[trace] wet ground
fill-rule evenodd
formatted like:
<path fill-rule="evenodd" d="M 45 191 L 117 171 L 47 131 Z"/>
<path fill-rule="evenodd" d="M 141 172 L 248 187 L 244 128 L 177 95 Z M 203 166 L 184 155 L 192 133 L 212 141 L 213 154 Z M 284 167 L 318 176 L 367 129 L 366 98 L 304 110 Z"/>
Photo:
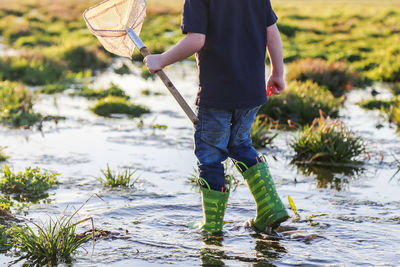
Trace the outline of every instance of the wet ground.
<path fill-rule="evenodd" d="M 273 147 L 258 151 L 266 154 L 279 193 L 288 207 L 287 195 L 293 199 L 301 216 L 301 221 L 287 221 L 280 238 L 259 234 L 243 227 L 243 222 L 255 215 L 255 206 L 247 187 L 241 182 L 229 199 L 222 237 L 210 237 L 188 228 L 186 224 L 202 218 L 200 196 L 195 186 L 186 180 L 194 173 L 196 160 L 193 154 L 192 125 L 159 80 L 142 80 L 137 69 L 130 75 L 119 75 L 109 72 L 101 74 L 95 81 L 95 87 L 105 87 L 112 81 L 125 89 L 135 103 L 147 105 L 153 111 L 139 119 L 116 118 L 106 119 L 94 115 L 87 107 L 95 103 L 80 97 L 69 97 L 68 93 L 52 96 L 41 95 L 34 109 L 45 114 L 66 116 L 66 121 L 44 123 L 43 132 L 35 130 L 11 130 L 0 126 L 0 145 L 8 147 L 6 151 L 10 158 L 8 163 L 16 172 L 28 166 L 36 166 L 60 173 L 61 184 L 51 191 L 50 203 L 33 205 L 26 216 L 40 222 L 51 216 L 57 216 L 66 208 L 77 208 L 93 194 L 98 193 L 105 201 L 94 198 L 79 212 L 79 218 L 93 217 L 96 228 L 108 230 L 111 234 L 97 241 L 93 252 L 90 243 L 76 255 L 74 266 L 142 266 L 168 264 L 176 266 L 220 265 L 237 266 L 398 266 L 400 259 L 400 176 L 390 179 L 398 169 L 392 155 L 400 155 L 400 139 L 396 129 L 388 124 L 376 111 L 364 111 L 355 104 L 361 99 L 370 97 L 369 89 L 351 91 L 341 112 L 344 122 L 364 137 L 371 155 L 360 169 L 327 169 L 298 167 L 290 163 L 292 152 L 288 145 L 295 133 L 283 132 L 273 141 Z M 136 168 L 140 178 L 134 189 L 109 189 L 102 186 L 95 178 L 108 163 L 112 169 Z M 188 102 L 192 103 L 196 89 L 196 71 L 193 63 L 177 64 L 166 71 Z M 0 253 L 0 264 L 9 265 L 17 258 Z M 140 92 L 147 88 L 164 94 L 145 96 Z M 152 128 L 154 124 L 168 125 L 166 130 Z M 232 166 L 227 170 L 242 180 Z M 388 93 L 377 84 L 382 98 Z M 308 216 L 326 214 L 308 221 Z"/>

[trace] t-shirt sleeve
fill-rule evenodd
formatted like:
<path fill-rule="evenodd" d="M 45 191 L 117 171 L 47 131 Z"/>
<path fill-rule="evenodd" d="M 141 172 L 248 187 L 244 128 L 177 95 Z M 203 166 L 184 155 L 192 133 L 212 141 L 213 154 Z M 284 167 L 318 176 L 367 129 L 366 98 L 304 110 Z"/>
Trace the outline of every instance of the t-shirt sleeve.
<path fill-rule="evenodd" d="M 183 34 L 187 34 L 189 32 L 207 34 L 208 18 L 208 5 L 207 0 L 185 0 L 181 24 L 181 29 Z"/>
<path fill-rule="evenodd" d="M 278 19 L 275 13 L 272 8 L 270 1 L 271 0 L 266 0 L 267 2 L 267 27 L 268 27 L 276 23 Z"/>

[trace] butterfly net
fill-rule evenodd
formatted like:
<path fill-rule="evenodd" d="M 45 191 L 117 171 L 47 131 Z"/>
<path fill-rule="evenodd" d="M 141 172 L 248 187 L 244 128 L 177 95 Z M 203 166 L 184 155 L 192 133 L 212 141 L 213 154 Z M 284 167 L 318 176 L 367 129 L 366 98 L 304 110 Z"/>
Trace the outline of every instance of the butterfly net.
<path fill-rule="evenodd" d="M 146 13 L 146 0 L 106 0 L 86 10 L 83 15 L 89 29 L 98 39 L 105 49 L 114 54 L 125 57 L 131 58 L 135 45 L 127 34 L 126 30 L 130 28 L 139 36 Z"/>

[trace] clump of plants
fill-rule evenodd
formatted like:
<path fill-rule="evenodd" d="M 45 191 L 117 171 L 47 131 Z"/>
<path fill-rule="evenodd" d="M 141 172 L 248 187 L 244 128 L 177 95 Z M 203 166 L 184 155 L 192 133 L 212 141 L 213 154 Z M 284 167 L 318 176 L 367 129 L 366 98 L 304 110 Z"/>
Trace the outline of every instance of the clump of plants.
<path fill-rule="evenodd" d="M 27 167 L 24 172 L 20 171 L 19 173 L 13 173 L 5 163 L 0 182 L 0 190 L 2 193 L 11 195 L 19 201 L 27 201 L 34 202 L 40 199 L 47 197 L 48 195 L 46 191 L 57 184 L 58 184 L 57 176 L 58 174 L 54 173 L 42 172 L 40 168 L 36 167 L 36 168 Z"/>
<path fill-rule="evenodd" d="M 262 106 L 259 111 L 259 114 L 263 114 L 272 119 L 279 122 L 281 126 L 299 126 L 313 123 L 314 119 L 319 117 L 321 111 L 328 116 L 335 117 L 338 115 L 340 105 L 344 98 L 335 98 L 329 91 L 315 83 L 308 81 L 305 82 L 293 81 L 287 87 L 282 95 L 269 97 L 267 103 Z"/>
<path fill-rule="evenodd" d="M 64 65 L 59 61 L 49 57 L 44 56 L 39 53 L 33 53 L 29 53 L 21 54 L 17 57 L 10 57 L 0 58 L 0 79 L 14 81 L 20 81 L 26 84 L 31 85 L 43 85 L 51 83 L 55 83 L 59 81 L 62 77 L 64 73 L 65 69 Z"/>
<path fill-rule="evenodd" d="M 7 125 L 14 127 L 23 127 L 27 128 L 33 126 L 36 122 L 41 121 L 42 115 L 33 111 L 33 96 L 22 84 L 6 81 L 0 82 L 0 122 Z"/>
<path fill-rule="evenodd" d="M 32 221 L 30 221 L 23 227 L 16 226 L 12 231 L 13 246 L 17 249 L 19 253 L 23 254 L 23 258 L 27 259 L 29 263 L 40 266 L 55 266 L 59 263 L 71 263 L 73 259 L 72 257 L 76 250 L 89 240 L 91 237 L 93 240 L 93 247 L 94 245 L 94 238 L 96 232 L 94 228 L 93 218 L 89 217 L 78 221 L 75 220 L 75 216 L 92 197 L 91 197 L 74 212 L 70 215 L 66 214 L 65 210 L 58 218 L 49 218 L 48 222 L 40 225 Z M 77 226 L 87 221 L 91 221 L 92 227 L 91 234 L 77 234 L 76 230 Z M 34 225 L 32 227 L 28 225 Z"/>
<path fill-rule="evenodd" d="M 127 64 L 123 63 L 120 67 L 114 69 L 115 73 L 122 75 L 125 74 L 129 74 L 131 73 L 131 69 L 130 68 Z"/>
<path fill-rule="evenodd" d="M 101 169 L 101 176 L 95 178 L 99 181 L 104 185 L 114 187 L 133 187 L 140 177 L 139 176 L 135 177 L 134 176 L 137 171 L 136 169 L 132 171 L 129 169 L 122 171 L 119 170 L 115 172 L 111 170 L 108 164 L 107 165 L 107 169 L 105 170 Z"/>
<path fill-rule="evenodd" d="M 62 59 L 67 63 L 68 69 L 73 70 L 71 71 L 77 72 L 82 71 L 86 69 L 91 69 L 93 70 L 101 68 L 105 68 L 110 62 L 109 58 L 104 54 L 104 52 L 95 46 L 91 45 L 78 45 L 67 49 L 67 50 L 63 51 L 62 55 Z"/>
<path fill-rule="evenodd" d="M 111 96 L 107 96 L 107 97 L 99 100 L 95 105 L 96 106 L 91 107 L 91 110 L 98 115 L 105 117 L 109 117 L 113 114 L 125 114 L 131 117 L 138 117 L 146 113 L 150 112 L 148 108 L 141 105 L 136 105 L 128 101 L 126 98 L 122 97 Z"/>
<path fill-rule="evenodd" d="M 321 59 L 313 59 L 309 58 L 307 59 L 297 60 L 291 64 L 287 77 L 288 80 L 294 80 L 305 81 L 310 80 L 321 86 L 325 86 L 336 97 L 343 95 L 348 90 L 352 88 L 352 87 L 361 83 L 361 79 L 360 75 L 351 70 L 344 62 L 333 62 L 329 63 Z"/>
<path fill-rule="evenodd" d="M 13 245 L 10 235 L 11 230 L 8 226 L 4 225 L 0 225 L 0 253 L 8 251 Z"/>
<path fill-rule="evenodd" d="M 298 136 L 290 145 L 295 151 L 294 159 L 296 163 L 332 165 L 344 165 L 357 163 L 360 156 L 367 151 L 362 138 L 358 136 L 347 128 L 343 123 L 338 120 L 333 120 L 329 118 L 325 118 L 321 116 L 321 118 L 315 120 L 311 126 L 305 126 Z"/>
<path fill-rule="evenodd" d="M 8 158 L 8 157 L 4 152 L 5 147 L 1 147 L 0 145 L 0 162 L 3 161 L 7 160 Z"/>
<path fill-rule="evenodd" d="M 61 93 L 65 91 L 69 86 L 70 85 L 66 82 L 60 82 L 58 83 L 47 84 L 45 85 L 39 90 L 40 93 L 52 95 L 51 94 Z"/>
<path fill-rule="evenodd" d="M 276 130 L 278 126 L 278 122 L 273 122 L 264 115 L 257 115 L 251 129 L 251 137 L 253 146 L 257 149 L 257 148 L 261 148 L 265 147 L 271 143 L 278 135 L 279 133 L 275 132 L 274 134 L 271 130 L 275 129 Z"/>
<path fill-rule="evenodd" d="M 379 100 L 375 98 L 371 99 L 370 99 L 362 101 L 359 103 L 361 107 L 370 110 L 376 109 L 383 110 L 389 110 L 395 103 L 395 101 L 393 100 Z"/>
<path fill-rule="evenodd" d="M 104 98 L 110 96 L 114 96 L 124 98 L 128 100 L 130 97 L 126 95 L 125 91 L 121 89 L 117 84 L 112 83 L 109 88 L 105 89 L 98 89 L 98 90 L 85 87 L 79 89 L 75 92 L 70 94 L 71 95 L 83 96 L 89 98 Z"/>

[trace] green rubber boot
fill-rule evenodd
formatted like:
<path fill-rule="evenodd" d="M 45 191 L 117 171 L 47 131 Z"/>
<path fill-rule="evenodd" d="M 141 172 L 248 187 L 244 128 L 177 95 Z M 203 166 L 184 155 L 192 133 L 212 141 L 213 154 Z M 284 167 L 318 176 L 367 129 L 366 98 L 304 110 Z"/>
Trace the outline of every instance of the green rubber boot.
<path fill-rule="evenodd" d="M 288 213 L 286 209 L 278 195 L 273 181 L 267 165 L 264 158 L 264 162 L 260 162 L 249 168 L 242 162 L 236 162 L 236 166 L 241 165 L 246 170 L 243 172 L 239 169 L 247 183 L 250 190 L 255 200 L 257 208 L 257 214 L 253 224 L 256 229 L 263 232 L 267 227 L 271 227 L 273 229 L 279 226 L 279 224 L 289 218 Z"/>
<path fill-rule="evenodd" d="M 202 229 L 205 231 L 210 233 L 214 233 L 222 231 L 223 225 L 223 221 L 230 192 L 231 183 L 227 192 L 221 192 L 212 190 L 208 184 L 204 179 L 200 178 L 199 181 L 201 183 L 206 183 L 207 188 L 200 186 L 202 196 L 203 218 L 201 222 L 194 223 L 190 223 L 189 228 Z"/>

